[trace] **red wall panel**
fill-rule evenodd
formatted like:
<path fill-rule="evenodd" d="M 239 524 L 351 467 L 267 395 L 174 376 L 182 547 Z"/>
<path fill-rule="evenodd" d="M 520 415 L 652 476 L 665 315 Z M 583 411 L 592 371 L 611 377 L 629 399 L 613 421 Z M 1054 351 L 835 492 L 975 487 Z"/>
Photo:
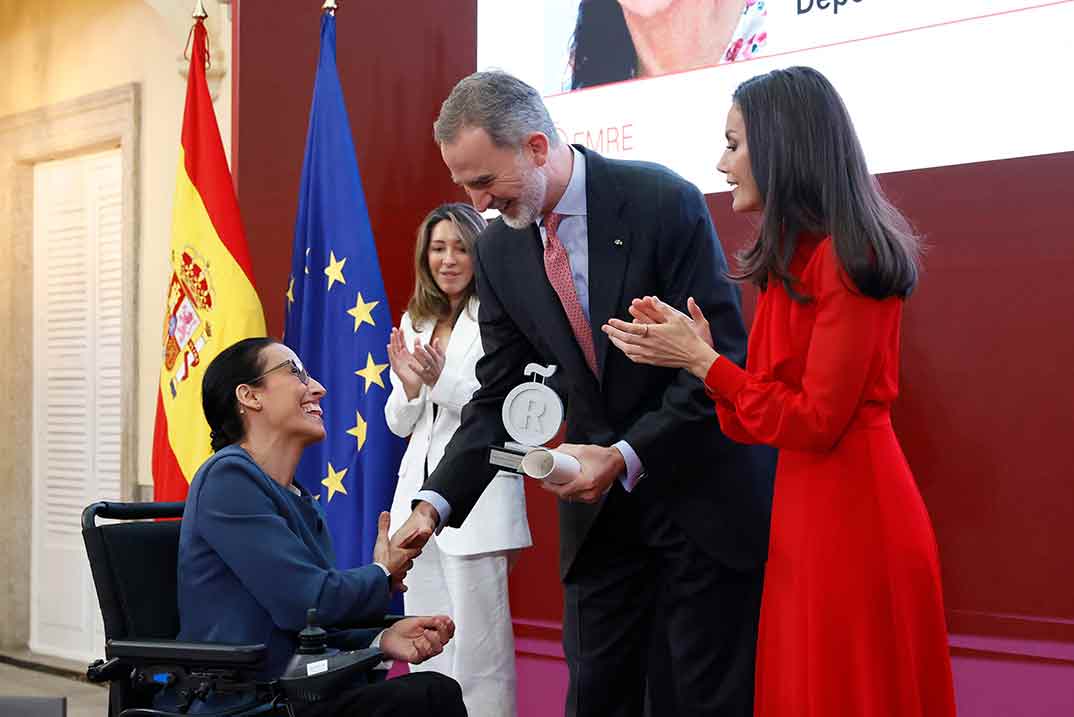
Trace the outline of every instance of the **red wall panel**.
<path fill-rule="evenodd" d="M 412 255 L 416 228 L 426 213 L 441 202 L 464 200 L 464 194 L 451 182 L 432 137 L 432 126 L 442 101 L 459 78 L 473 71 L 476 61 L 476 3 L 407 0 L 393 3 L 342 2 L 337 15 L 337 60 L 364 189 L 393 316 L 399 319 L 413 286 Z M 283 299 L 287 282 L 300 175 L 319 43 L 319 3 L 263 3 L 237 0 L 234 10 L 236 85 L 234 112 L 236 156 L 232 157 L 239 198 L 252 253 L 255 277 L 264 302 L 269 332 L 280 333 L 283 323 Z"/>
<path fill-rule="evenodd" d="M 903 398 L 896 406 L 895 421 L 931 512 L 941 547 L 952 631 L 1045 635 L 1074 643 L 1074 491 L 1071 485 L 1074 462 L 1074 209 L 1074 152 L 892 175 L 884 182 L 930 239 L 923 283 L 908 307 L 903 345 Z"/>
<path fill-rule="evenodd" d="M 894 408 L 894 424 L 931 514 L 940 547 L 951 632 L 1074 641 L 1074 491 L 1071 487 L 1074 459 L 1074 236 L 1074 152 L 889 174 L 880 177 L 885 190 L 925 237 L 927 247 L 921 284 L 906 306 L 902 345 L 901 396 Z M 725 247 L 736 247 L 753 237 L 753 220 L 732 215 L 727 194 L 708 198 Z"/>

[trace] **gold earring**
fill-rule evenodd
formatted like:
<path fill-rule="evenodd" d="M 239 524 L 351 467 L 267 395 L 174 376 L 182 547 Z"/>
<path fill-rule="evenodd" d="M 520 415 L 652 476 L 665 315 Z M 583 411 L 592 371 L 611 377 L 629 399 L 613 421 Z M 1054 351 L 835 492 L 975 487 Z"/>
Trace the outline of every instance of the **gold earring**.
<path fill-rule="evenodd" d="M 241 407 L 239 413 L 241 414 L 245 414 L 245 409 Z"/>

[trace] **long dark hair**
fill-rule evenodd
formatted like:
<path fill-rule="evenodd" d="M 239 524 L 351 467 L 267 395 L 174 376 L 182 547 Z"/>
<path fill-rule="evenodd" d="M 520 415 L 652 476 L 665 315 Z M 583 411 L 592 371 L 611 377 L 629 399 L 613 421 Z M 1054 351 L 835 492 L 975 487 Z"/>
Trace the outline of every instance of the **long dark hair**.
<path fill-rule="evenodd" d="M 637 54 L 624 17 L 622 8 L 618 0 L 581 0 L 570 52 L 572 69 L 571 90 L 625 80 L 635 76 L 637 69 Z"/>
<path fill-rule="evenodd" d="M 472 258 L 477 238 L 487 225 L 486 221 L 472 206 L 462 203 L 447 203 L 439 206 L 428 214 L 418 228 L 414 253 L 415 287 L 407 309 L 413 325 L 417 330 L 425 322 L 449 319 L 453 326 L 462 311 L 466 310 L 476 293 L 476 285 L 473 276 L 463 292 L 463 296 L 453 313 L 450 300 L 437 284 L 429 266 L 429 248 L 434 227 L 442 221 L 448 221 L 453 224 L 466 251 Z"/>
<path fill-rule="evenodd" d="M 279 342 L 272 338 L 258 337 L 241 340 L 220 352 L 210 363 L 205 372 L 202 383 L 202 402 L 204 415 L 210 428 L 211 447 L 214 452 L 242 440 L 245 436 L 245 429 L 240 416 L 236 388 L 243 383 L 249 384 L 263 372 L 262 350 L 268 346 Z"/>
<path fill-rule="evenodd" d="M 770 275 L 779 278 L 794 299 L 807 302 L 811 298 L 797 292 L 789 268 L 800 233 L 831 235 L 840 264 L 860 293 L 879 300 L 893 295 L 904 298 L 912 292 L 918 278 L 919 239 L 901 213 L 886 199 L 874 177 L 868 171 L 864 155 L 847 109 L 836 90 L 822 74 L 809 67 L 793 67 L 761 75 L 741 83 L 732 97 L 743 115 L 752 172 L 763 202 L 762 222 L 757 241 L 739 255 L 741 272 L 733 278 L 749 280 L 765 289 Z"/>

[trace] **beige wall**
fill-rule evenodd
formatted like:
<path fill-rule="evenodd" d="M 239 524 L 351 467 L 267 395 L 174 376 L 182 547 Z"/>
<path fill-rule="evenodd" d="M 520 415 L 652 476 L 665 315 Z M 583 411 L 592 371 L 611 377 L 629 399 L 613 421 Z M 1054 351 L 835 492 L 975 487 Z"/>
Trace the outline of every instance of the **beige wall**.
<path fill-rule="evenodd" d="M 170 274 L 167 260 L 185 87 L 183 51 L 191 24 L 191 0 L 0 0 L 0 222 L 0 346 L 5 346 L 0 371 L 0 649 L 19 649 L 28 643 L 30 613 L 30 522 L 32 413 L 25 410 L 30 393 L 32 317 L 26 301 L 32 268 L 30 245 L 32 162 L 107 146 L 124 146 L 124 187 L 130 187 L 124 246 L 129 248 L 128 278 L 137 282 L 125 290 L 131 297 L 134 363 L 137 367 L 125 429 L 136 454 L 125 464 L 123 481 L 126 497 L 152 482 L 150 466 L 165 291 Z M 226 150 L 230 149 L 230 25 L 227 3 L 205 0 L 214 65 L 209 75 Z"/>
<path fill-rule="evenodd" d="M 182 56 L 190 25 L 191 0 L 0 0 L 0 63 L 5 77 L 0 86 L 0 117 L 32 110 L 128 83 L 138 83 L 141 93 L 139 191 L 138 319 L 137 483 L 151 485 L 150 461 L 159 365 L 161 327 L 165 291 L 170 275 L 167 262 L 177 158 L 186 81 L 179 71 L 186 68 Z M 210 85 L 225 147 L 230 157 L 230 54 L 231 28 L 228 4 L 205 0 L 213 66 L 210 72 Z"/>

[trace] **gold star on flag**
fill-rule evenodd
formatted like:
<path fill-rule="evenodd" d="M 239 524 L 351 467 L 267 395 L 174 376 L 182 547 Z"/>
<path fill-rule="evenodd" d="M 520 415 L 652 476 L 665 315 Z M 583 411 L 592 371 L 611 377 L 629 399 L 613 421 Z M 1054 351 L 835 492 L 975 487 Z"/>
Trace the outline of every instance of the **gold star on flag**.
<path fill-rule="evenodd" d="M 357 445 L 359 452 L 362 448 L 366 440 L 367 430 L 367 424 L 358 411 L 356 411 L 356 425 L 350 429 L 346 431 L 346 433 L 355 437 L 357 441 Z"/>
<path fill-rule="evenodd" d="M 340 492 L 344 495 L 348 494 L 342 482 L 348 470 L 345 468 L 340 471 L 335 471 L 330 461 L 328 464 L 328 476 L 323 479 L 320 483 L 329 489 L 328 501 L 330 502 L 336 492 Z"/>
<path fill-rule="evenodd" d="M 330 261 L 329 266 L 324 269 L 324 273 L 328 278 L 328 290 L 330 291 L 335 281 L 346 284 L 343 272 L 343 268 L 347 258 L 345 257 L 341 259 L 337 260 L 333 251 L 330 251 Z"/>
<path fill-rule="evenodd" d="M 377 364 L 373 359 L 371 353 L 367 353 L 367 362 L 365 368 L 355 371 L 355 375 L 360 376 L 365 379 L 365 392 L 368 392 L 371 383 L 374 383 L 382 388 L 385 388 L 381 375 L 388 365 L 387 363 L 383 364 Z"/>
<path fill-rule="evenodd" d="M 286 294 L 288 301 L 288 309 L 295 301 L 293 292 L 294 286 L 294 279 L 292 275 L 289 279 L 289 285 Z"/>
<path fill-rule="evenodd" d="M 367 323 L 372 326 L 376 326 L 371 314 L 372 309 L 379 304 L 379 301 L 365 303 L 360 291 L 357 296 L 356 305 L 352 308 L 347 310 L 348 314 L 354 317 L 354 330 L 356 333 L 362 323 Z"/>

